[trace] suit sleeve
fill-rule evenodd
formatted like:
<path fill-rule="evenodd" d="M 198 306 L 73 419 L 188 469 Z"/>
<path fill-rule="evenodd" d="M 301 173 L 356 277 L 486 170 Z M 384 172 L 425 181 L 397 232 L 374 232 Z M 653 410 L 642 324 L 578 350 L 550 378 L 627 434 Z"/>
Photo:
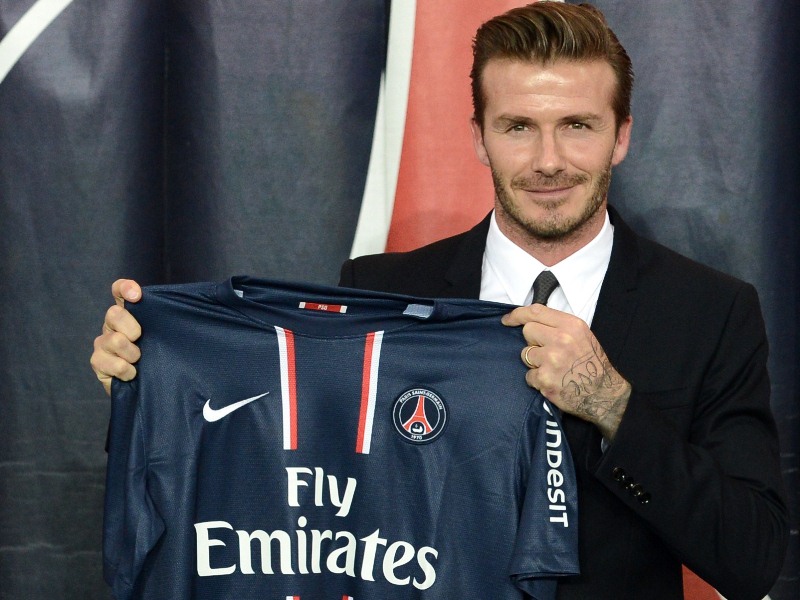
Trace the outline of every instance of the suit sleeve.
<path fill-rule="evenodd" d="M 780 571 L 788 539 L 788 517 L 780 471 L 776 427 L 770 410 L 766 336 L 757 297 L 753 286 L 743 285 L 733 300 L 716 349 L 706 367 L 694 405 L 689 436 L 682 435 L 664 413 L 634 389 L 616 438 L 595 467 L 594 475 L 626 505 L 646 521 L 682 562 L 731 600 L 764 597 Z"/>

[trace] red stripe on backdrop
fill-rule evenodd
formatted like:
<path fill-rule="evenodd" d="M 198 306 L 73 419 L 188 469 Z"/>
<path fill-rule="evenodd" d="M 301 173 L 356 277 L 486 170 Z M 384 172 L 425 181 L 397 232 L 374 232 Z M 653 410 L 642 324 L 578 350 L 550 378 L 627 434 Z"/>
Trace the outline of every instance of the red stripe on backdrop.
<path fill-rule="evenodd" d="M 719 594 L 715 591 L 713 587 L 708 584 L 686 567 L 683 567 L 683 578 L 684 596 L 685 600 L 720 600 Z"/>
<path fill-rule="evenodd" d="M 472 59 L 471 41 L 478 26 L 493 16 L 525 3 L 519 0 L 417 0 L 413 54 L 405 130 L 392 219 L 387 244 L 388 251 L 407 250 L 467 229 L 479 221 L 493 206 L 493 190 L 489 172 L 477 159 L 473 150 L 469 125 L 472 114 L 469 73 Z"/>

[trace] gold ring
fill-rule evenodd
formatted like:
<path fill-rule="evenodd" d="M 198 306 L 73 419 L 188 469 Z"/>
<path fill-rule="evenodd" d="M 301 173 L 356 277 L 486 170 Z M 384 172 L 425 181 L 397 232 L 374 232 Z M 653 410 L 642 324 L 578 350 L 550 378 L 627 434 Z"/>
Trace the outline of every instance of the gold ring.
<path fill-rule="evenodd" d="M 532 364 L 528 356 L 529 351 L 534 347 L 532 346 L 528 346 L 525 351 L 523 356 L 523 360 L 526 365 L 531 369 L 536 368 L 534 364 Z"/>

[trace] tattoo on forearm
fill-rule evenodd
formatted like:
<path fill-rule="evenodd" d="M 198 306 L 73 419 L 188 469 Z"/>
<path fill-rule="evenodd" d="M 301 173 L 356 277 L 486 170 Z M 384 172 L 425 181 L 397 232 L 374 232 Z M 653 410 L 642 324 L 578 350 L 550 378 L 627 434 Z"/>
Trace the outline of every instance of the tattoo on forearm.
<path fill-rule="evenodd" d="M 612 437 L 627 405 L 628 391 L 627 383 L 610 363 L 604 351 L 597 341 L 592 339 L 592 351 L 578 359 L 565 374 L 562 380 L 562 388 L 561 397 L 565 404 L 573 408 L 577 416 L 598 424 L 603 431 L 604 424 L 610 424 L 610 430 L 602 432 Z"/>

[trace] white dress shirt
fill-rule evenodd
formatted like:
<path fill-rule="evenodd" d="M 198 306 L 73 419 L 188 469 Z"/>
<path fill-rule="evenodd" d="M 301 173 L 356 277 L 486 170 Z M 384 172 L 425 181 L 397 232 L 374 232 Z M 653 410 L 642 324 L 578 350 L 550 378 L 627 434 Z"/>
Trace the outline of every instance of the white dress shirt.
<path fill-rule="evenodd" d="M 604 225 L 596 237 L 585 246 L 565 259 L 549 268 L 558 279 L 559 285 L 550 296 L 546 306 L 580 317 L 590 326 L 595 311 L 602 283 L 609 264 L 613 240 L 613 227 L 606 212 Z M 523 306 L 530 303 L 532 296 L 532 284 L 536 277 L 547 267 L 516 245 L 501 232 L 492 213 L 483 260 L 482 269 L 480 299 Z"/>

